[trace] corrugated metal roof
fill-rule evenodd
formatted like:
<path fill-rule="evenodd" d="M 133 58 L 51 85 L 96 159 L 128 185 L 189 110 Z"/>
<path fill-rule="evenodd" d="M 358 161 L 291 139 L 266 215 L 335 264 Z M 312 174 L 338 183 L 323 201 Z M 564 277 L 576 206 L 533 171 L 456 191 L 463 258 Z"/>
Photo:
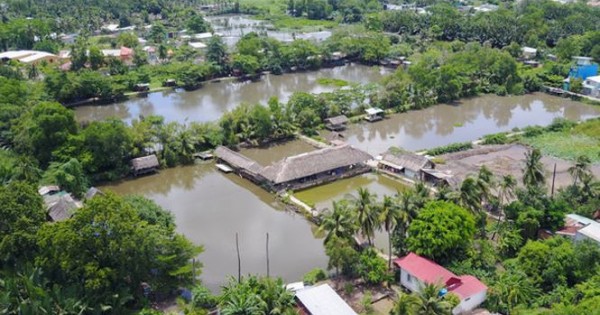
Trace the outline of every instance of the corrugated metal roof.
<path fill-rule="evenodd" d="M 318 286 L 307 288 L 296 293 L 296 297 L 303 306 L 309 311 L 311 315 L 358 315 L 328 284 L 323 284 Z"/>

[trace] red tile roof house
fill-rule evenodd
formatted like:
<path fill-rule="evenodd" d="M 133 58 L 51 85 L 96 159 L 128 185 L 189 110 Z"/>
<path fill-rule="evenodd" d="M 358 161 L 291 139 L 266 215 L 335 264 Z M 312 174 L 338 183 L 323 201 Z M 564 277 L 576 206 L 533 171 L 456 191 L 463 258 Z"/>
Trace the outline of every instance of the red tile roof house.
<path fill-rule="evenodd" d="M 426 284 L 439 284 L 444 286 L 448 292 L 452 292 L 459 297 L 461 302 L 451 311 L 455 315 L 471 311 L 485 301 L 487 293 L 487 286 L 478 280 L 476 277 L 468 275 L 458 276 L 441 266 L 432 261 L 411 252 L 407 256 L 394 260 L 394 265 L 400 269 L 400 284 L 404 287 L 412 292 L 419 291 Z"/>

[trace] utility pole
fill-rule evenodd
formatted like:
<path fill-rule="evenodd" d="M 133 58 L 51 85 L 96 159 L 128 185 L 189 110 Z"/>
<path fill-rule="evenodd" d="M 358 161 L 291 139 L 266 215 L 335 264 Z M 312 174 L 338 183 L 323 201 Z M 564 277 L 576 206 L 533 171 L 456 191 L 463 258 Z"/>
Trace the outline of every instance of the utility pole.
<path fill-rule="evenodd" d="M 241 262 L 239 246 L 238 234 L 236 231 L 236 245 L 238 264 L 238 283 L 241 283 Z"/>
<path fill-rule="evenodd" d="M 551 196 L 553 199 L 555 187 L 555 183 L 556 171 L 557 165 L 555 162 L 554 166 L 552 182 L 551 191 Z"/>
<path fill-rule="evenodd" d="M 269 253 L 269 234 L 267 231 L 266 236 L 266 252 L 267 270 L 267 278 L 271 277 L 270 276 L 270 270 Z"/>

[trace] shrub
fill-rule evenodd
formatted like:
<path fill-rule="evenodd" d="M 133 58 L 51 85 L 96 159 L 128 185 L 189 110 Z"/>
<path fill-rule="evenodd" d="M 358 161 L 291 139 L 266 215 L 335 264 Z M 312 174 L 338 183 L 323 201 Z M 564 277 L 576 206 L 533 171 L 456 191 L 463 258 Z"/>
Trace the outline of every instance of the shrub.
<path fill-rule="evenodd" d="M 327 274 L 323 269 L 319 268 L 315 268 L 304 275 L 303 280 L 305 284 L 311 285 L 316 283 L 327 279 Z"/>
<path fill-rule="evenodd" d="M 503 144 L 508 143 L 510 140 L 505 133 L 499 133 L 495 134 L 485 135 L 483 138 L 482 144 L 484 145 L 488 145 Z"/>
<path fill-rule="evenodd" d="M 540 126 L 528 126 L 523 129 L 524 134 L 522 134 L 526 137 L 534 137 L 539 135 L 543 133 L 544 132 L 544 128 Z"/>
<path fill-rule="evenodd" d="M 431 149 L 426 151 L 426 154 L 434 156 L 449 153 L 457 152 L 467 150 L 472 148 L 472 143 L 470 142 L 466 142 L 462 143 L 456 143 Z"/>

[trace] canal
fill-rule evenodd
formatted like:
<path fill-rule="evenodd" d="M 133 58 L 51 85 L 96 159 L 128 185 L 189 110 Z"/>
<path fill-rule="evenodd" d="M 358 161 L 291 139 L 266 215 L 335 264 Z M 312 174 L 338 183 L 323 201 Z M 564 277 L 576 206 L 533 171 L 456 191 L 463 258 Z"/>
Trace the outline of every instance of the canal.
<path fill-rule="evenodd" d="M 195 243 L 205 247 L 205 251 L 198 258 L 204 265 L 201 279 L 212 291 L 218 291 L 228 276 L 237 274 L 237 261 L 235 245 L 235 233 L 239 235 L 243 274 L 266 273 L 265 233 L 270 235 L 270 256 L 271 275 L 280 276 L 286 281 L 297 281 L 312 268 L 328 266 L 320 236 L 316 234 L 316 228 L 302 216 L 289 211 L 270 194 L 249 182 L 234 175 L 217 172 L 213 163 L 162 170 L 158 174 L 112 184 L 101 188 L 121 194 L 140 194 L 152 199 L 175 215 L 178 230 Z M 600 115 L 600 108 L 542 94 L 521 96 L 485 96 L 464 100 L 454 105 L 437 105 L 424 110 L 392 115 L 386 120 L 371 124 L 363 123 L 351 125 L 343 132 L 344 140 L 376 156 L 392 146 L 415 150 L 443 145 L 459 141 L 472 141 L 484 135 L 534 124 L 547 125 L 555 118 L 584 119 Z M 369 68 L 357 65 L 349 65 L 344 67 L 278 76 L 265 76 L 260 82 L 250 83 L 229 82 L 213 83 L 193 92 L 152 93 L 146 98 L 138 98 L 122 103 L 105 106 L 88 106 L 75 109 L 78 120 L 96 120 L 112 116 L 128 121 L 141 115 L 163 115 L 167 121 L 213 121 L 242 102 L 265 102 L 273 95 L 285 102 L 294 91 L 326 92 L 334 89 L 316 83 L 317 78 L 330 77 L 361 83 L 378 81 L 385 73 L 379 68 Z M 319 208 L 329 208 L 333 200 L 352 197 L 360 186 L 377 193 L 379 199 L 405 187 L 382 175 L 366 174 L 361 176 L 298 192 L 297 197 Z M 314 150 L 312 146 L 300 141 L 274 144 L 263 148 L 245 149 L 241 152 L 265 166 L 287 156 Z M 387 251 L 387 236 L 380 231 L 375 240 L 377 248 Z"/>
<path fill-rule="evenodd" d="M 486 95 L 462 100 L 453 105 L 443 104 L 433 106 L 426 109 L 391 115 L 385 120 L 373 123 L 364 122 L 348 126 L 346 131 L 342 132 L 343 140 L 374 155 L 381 154 L 392 146 L 399 147 L 413 151 L 447 145 L 458 142 L 473 141 L 487 134 L 510 131 L 514 128 L 520 128 L 532 125 L 548 125 L 556 118 L 566 118 L 572 120 L 583 120 L 600 115 L 600 107 L 585 104 L 541 93 L 536 93 L 520 96 L 506 96 Z M 326 139 L 330 137 L 330 132 L 321 132 Z"/>
<path fill-rule="evenodd" d="M 340 67 L 321 69 L 317 71 L 292 73 L 280 75 L 265 75 L 258 82 L 230 80 L 208 83 L 201 88 L 192 92 L 180 91 L 168 91 L 152 93 L 144 97 L 135 97 L 126 101 L 102 106 L 94 105 L 79 106 L 75 108 L 76 119 L 81 122 L 101 120 L 112 117 L 128 122 L 141 116 L 158 115 L 163 116 L 167 122 L 175 121 L 179 122 L 190 121 L 202 122 L 217 121 L 225 112 L 233 109 L 242 103 L 254 104 L 259 103 L 266 104 L 272 96 L 278 97 L 280 101 L 286 102 L 295 91 L 303 91 L 311 93 L 321 93 L 334 91 L 336 87 L 321 85 L 316 80 L 320 78 L 331 78 L 344 80 L 353 83 L 363 83 L 377 82 L 390 72 L 387 68 L 371 67 L 355 64 L 349 64 Z"/>

